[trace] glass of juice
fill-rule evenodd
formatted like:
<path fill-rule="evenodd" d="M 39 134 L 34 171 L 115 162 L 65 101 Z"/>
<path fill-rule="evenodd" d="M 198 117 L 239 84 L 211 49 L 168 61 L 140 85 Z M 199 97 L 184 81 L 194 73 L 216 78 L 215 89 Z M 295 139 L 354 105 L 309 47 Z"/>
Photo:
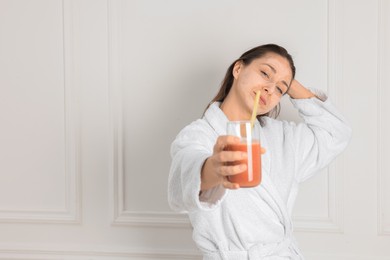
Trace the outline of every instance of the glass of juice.
<path fill-rule="evenodd" d="M 236 165 L 244 163 L 247 165 L 247 170 L 241 173 L 235 175 L 231 175 L 228 177 L 229 181 L 233 183 L 238 183 L 242 187 L 254 187 L 260 184 L 261 180 L 261 157 L 260 134 L 260 128 L 259 124 L 254 124 L 252 129 L 250 121 L 229 121 L 227 124 L 227 135 L 230 135 L 240 137 L 240 143 L 228 145 L 225 150 L 230 151 L 242 151 L 247 153 L 247 158 L 244 160 L 231 162 L 229 165 Z"/>

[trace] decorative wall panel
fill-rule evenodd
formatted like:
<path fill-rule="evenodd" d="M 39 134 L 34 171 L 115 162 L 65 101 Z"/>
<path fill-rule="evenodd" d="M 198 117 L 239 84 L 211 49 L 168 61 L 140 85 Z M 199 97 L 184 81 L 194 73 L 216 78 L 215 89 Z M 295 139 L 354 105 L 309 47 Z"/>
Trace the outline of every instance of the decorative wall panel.
<path fill-rule="evenodd" d="M 0 49 L 1 53 L 0 68 L 2 75 L 0 82 L 2 90 L 2 101 L 0 105 L 0 115 L 2 123 L 0 139 L 1 174 L 0 179 L 0 222 L 79 222 L 79 201 L 78 159 L 79 147 L 78 132 L 79 124 L 78 120 L 77 91 L 75 84 L 75 60 L 73 55 L 75 40 L 73 32 L 72 1 L 42 1 L 45 8 L 33 1 L 1 1 L 0 6 L 0 30 L 2 37 Z"/>

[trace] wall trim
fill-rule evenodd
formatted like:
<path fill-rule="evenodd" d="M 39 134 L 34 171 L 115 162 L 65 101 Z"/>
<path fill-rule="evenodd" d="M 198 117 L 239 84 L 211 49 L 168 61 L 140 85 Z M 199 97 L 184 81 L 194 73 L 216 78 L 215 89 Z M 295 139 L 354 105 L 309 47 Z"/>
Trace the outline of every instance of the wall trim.
<path fill-rule="evenodd" d="M 324 254 L 312 253 L 308 253 L 303 255 L 308 259 L 324 260 L 333 259 L 353 260 L 388 260 L 389 257 L 387 256 L 366 255 L 362 255 L 344 254 Z"/>
<path fill-rule="evenodd" d="M 64 84 L 65 106 L 65 113 L 64 117 L 65 121 L 65 172 L 66 176 L 65 183 L 66 187 L 65 202 L 65 208 L 57 210 L 38 209 L 36 210 L 0 210 L 0 223 L 11 223 L 15 222 L 20 223 L 80 223 L 81 204 L 80 191 L 80 173 L 79 166 L 80 142 L 79 131 L 80 127 L 79 116 L 79 107 L 77 98 L 76 77 L 76 67 L 75 56 L 76 43 L 74 29 L 74 15 L 73 0 L 62 0 L 63 16 L 63 33 L 64 43 L 63 47 L 64 69 Z"/>
<path fill-rule="evenodd" d="M 387 57 L 390 57 L 389 49 L 386 43 L 386 32 L 390 36 L 388 32 L 389 28 L 385 28 L 390 24 L 386 15 L 386 10 L 390 11 L 390 7 L 389 3 L 383 0 L 378 0 L 378 99 L 377 97 L 378 103 L 377 111 L 378 117 L 378 127 L 377 125 L 378 133 L 377 137 L 378 151 L 378 184 L 377 182 L 378 190 L 378 235 L 390 235 L 390 215 L 386 215 L 386 211 L 383 209 L 390 203 L 389 199 L 385 196 L 386 184 L 390 183 L 389 180 L 389 172 L 385 173 L 385 163 L 387 162 L 385 158 L 385 148 L 386 144 L 383 143 L 386 136 L 382 130 L 383 128 L 382 123 L 389 117 L 382 111 L 386 111 L 384 106 L 386 98 L 381 91 L 389 86 L 385 86 L 387 74 L 385 70 L 386 57 L 385 55 L 387 52 Z M 387 78 L 388 82 L 390 82 L 390 78 Z M 390 65 L 390 60 L 388 62 Z"/>
<path fill-rule="evenodd" d="M 135 259 L 133 260 L 144 259 L 168 259 L 172 260 L 176 259 L 181 260 L 201 260 L 201 254 L 199 251 L 189 250 L 163 250 L 141 249 L 135 249 L 123 251 L 105 250 L 97 251 L 99 250 L 69 250 L 67 249 L 55 250 L 24 248 L 2 249 L 1 247 L 0 252 L 0 260 L 7 260 L 11 259 L 16 260 L 34 260 L 38 259 L 53 260 L 63 259 L 65 260 L 69 259 L 88 260 L 94 259 L 99 260 L 111 260 L 118 259 L 125 260 Z"/>
<path fill-rule="evenodd" d="M 151 212 L 129 211 L 122 211 L 120 215 L 117 215 L 113 224 L 116 225 L 131 225 L 140 226 L 175 227 L 180 227 L 189 228 L 191 227 L 189 219 L 186 213 L 180 214 L 172 212 L 157 212 L 149 211 Z"/>
<path fill-rule="evenodd" d="M 81 260 L 92 260 L 90 259 L 99 260 L 129 260 L 150 259 L 157 260 L 155 259 L 184 260 L 200 260 L 202 257 L 200 251 L 190 250 L 162 250 L 140 249 L 135 249 L 123 251 L 105 250 L 98 251 L 96 250 L 69 250 L 67 249 L 53 250 L 25 248 L 18 248 L 6 249 L 0 248 L 0 260 L 7 260 L 11 259 L 16 260 L 35 260 L 39 259 L 44 260 L 56 260 L 61 259 L 68 260 L 72 260 L 76 259 Z M 319 260 L 326 259 L 362 260 L 388 260 L 388 256 L 362 255 L 340 254 L 321 254 L 308 252 L 304 254 L 306 258 Z"/>

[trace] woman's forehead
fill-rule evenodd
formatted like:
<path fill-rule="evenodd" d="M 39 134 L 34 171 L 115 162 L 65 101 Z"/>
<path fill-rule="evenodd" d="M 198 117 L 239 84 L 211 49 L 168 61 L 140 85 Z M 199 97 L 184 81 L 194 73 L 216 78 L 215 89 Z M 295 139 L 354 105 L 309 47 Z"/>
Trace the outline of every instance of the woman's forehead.
<path fill-rule="evenodd" d="M 255 61 L 258 63 L 269 63 L 274 64 L 279 66 L 280 65 L 290 67 L 290 65 L 287 59 L 284 57 L 278 54 L 272 53 L 267 53 L 265 55 L 254 60 Z"/>
<path fill-rule="evenodd" d="M 284 77 L 291 79 L 292 77 L 292 73 L 290 64 L 286 58 L 277 54 L 271 53 L 267 53 L 267 54 L 254 60 L 253 60 L 252 64 L 253 63 L 257 66 L 264 66 L 270 69 L 275 73 L 282 75 Z"/>

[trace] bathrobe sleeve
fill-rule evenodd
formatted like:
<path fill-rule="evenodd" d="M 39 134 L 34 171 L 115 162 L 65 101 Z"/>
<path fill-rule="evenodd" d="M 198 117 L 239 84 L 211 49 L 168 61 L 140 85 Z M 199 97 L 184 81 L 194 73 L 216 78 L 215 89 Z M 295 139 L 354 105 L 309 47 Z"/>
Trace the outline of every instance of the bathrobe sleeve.
<path fill-rule="evenodd" d="M 291 99 L 293 105 L 297 108 L 300 115 L 303 119 L 304 123 L 297 124 L 293 123 L 285 123 L 285 131 L 290 134 L 292 144 L 295 158 L 295 176 L 298 182 L 301 182 L 312 176 L 312 175 L 325 167 L 339 154 L 345 149 L 351 137 L 351 129 L 342 115 L 334 107 L 323 92 L 311 89 L 319 98 L 314 97 L 309 99 Z"/>
<path fill-rule="evenodd" d="M 213 146 L 217 137 L 216 133 L 210 130 L 204 120 L 199 119 L 183 129 L 178 135 L 171 145 L 171 155 L 172 159 L 168 182 L 168 201 L 171 208 L 176 211 L 184 212 L 188 212 L 196 210 L 209 210 L 219 205 L 227 190 L 220 185 L 200 194 L 201 180 L 201 170 L 204 163 L 207 158 L 212 155 Z"/>

